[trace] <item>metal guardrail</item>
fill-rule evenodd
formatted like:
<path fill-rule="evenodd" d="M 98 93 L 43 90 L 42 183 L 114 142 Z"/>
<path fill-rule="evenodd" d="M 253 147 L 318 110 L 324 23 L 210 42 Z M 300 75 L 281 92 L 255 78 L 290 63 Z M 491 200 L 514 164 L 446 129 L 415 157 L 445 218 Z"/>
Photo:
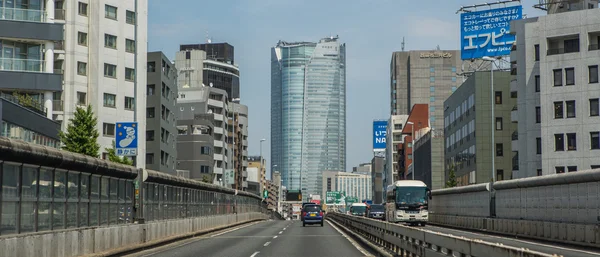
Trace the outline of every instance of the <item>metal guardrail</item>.
<path fill-rule="evenodd" d="M 380 247 L 399 256 L 468 256 L 477 257 L 481 256 L 490 257 L 504 257 L 509 256 L 532 257 L 552 257 L 553 255 L 522 248 L 507 246 L 498 243 L 494 243 L 466 238 L 432 231 L 425 229 L 415 228 L 359 217 L 336 213 L 328 213 L 328 218 L 338 222 L 344 227 L 353 231 Z"/>

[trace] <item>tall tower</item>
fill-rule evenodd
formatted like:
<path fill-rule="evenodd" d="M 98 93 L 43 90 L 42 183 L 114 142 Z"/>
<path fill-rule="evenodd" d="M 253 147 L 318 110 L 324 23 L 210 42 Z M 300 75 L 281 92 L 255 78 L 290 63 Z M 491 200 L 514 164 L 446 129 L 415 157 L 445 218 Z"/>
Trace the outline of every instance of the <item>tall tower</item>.
<path fill-rule="evenodd" d="M 306 42 L 289 42 L 279 41 L 276 47 L 272 48 L 271 85 L 271 170 L 281 172 L 284 185 L 291 190 L 302 190 L 304 194 L 320 194 L 322 187 L 322 172 L 327 171 L 346 171 L 346 72 L 345 44 L 339 42 L 337 37 L 322 38 L 318 43 Z"/>

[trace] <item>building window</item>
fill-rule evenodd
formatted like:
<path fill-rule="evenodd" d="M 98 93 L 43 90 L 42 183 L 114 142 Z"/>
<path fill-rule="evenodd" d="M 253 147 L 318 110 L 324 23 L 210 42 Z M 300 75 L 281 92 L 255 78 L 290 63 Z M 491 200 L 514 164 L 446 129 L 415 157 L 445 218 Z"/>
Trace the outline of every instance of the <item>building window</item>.
<path fill-rule="evenodd" d="M 543 174 L 542 169 L 537 169 L 537 176 L 542 176 Z"/>
<path fill-rule="evenodd" d="M 555 69 L 554 71 L 553 69 L 554 79 L 554 86 L 562 86 L 562 70 L 560 69 Z"/>
<path fill-rule="evenodd" d="M 412 154 L 408 154 L 407 157 L 409 160 L 412 160 Z"/>
<path fill-rule="evenodd" d="M 147 72 L 155 72 L 156 64 L 153 60 L 152 62 L 148 62 L 147 65 Z"/>
<path fill-rule="evenodd" d="M 579 47 L 580 41 L 579 43 L 579 38 L 575 38 L 575 39 L 564 40 L 564 52 L 566 53 L 570 53 L 579 52 Z"/>
<path fill-rule="evenodd" d="M 554 135 L 555 139 L 555 151 L 564 151 L 564 135 L 562 134 L 556 134 Z"/>
<path fill-rule="evenodd" d="M 84 16 L 88 16 L 88 4 L 86 3 L 78 2 L 78 14 Z"/>
<path fill-rule="evenodd" d="M 559 102 L 554 102 L 554 105 L 555 119 L 562 119 L 564 117 L 563 114 L 563 102 L 561 101 Z"/>
<path fill-rule="evenodd" d="M 116 20 L 117 20 L 117 7 L 112 6 L 108 5 L 105 5 L 105 18 Z"/>
<path fill-rule="evenodd" d="M 539 138 L 536 138 L 536 154 L 542 154 L 542 142 L 541 138 L 537 137 Z"/>
<path fill-rule="evenodd" d="M 146 131 L 146 141 L 154 141 L 155 135 L 154 130 L 150 130 Z"/>
<path fill-rule="evenodd" d="M 394 130 L 402 130 L 402 126 L 404 125 L 400 124 L 394 124 Z"/>
<path fill-rule="evenodd" d="M 500 91 L 496 91 L 495 94 L 495 104 L 502 104 L 502 92 Z"/>
<path fill-rule="evenodd" d="M 151 108 L 147 108 L 146 111 L 147 115 L 145 116 L 148 118 L 154 118 L 155 116 L 155 107 L 149 107 Z"/>
<path fill-rule="evenodd" d="M 412 142 L 408 142 L 407 145 L 408 148 L 412 148 Z"/>
<path fill-rule="evenodd" d="M 590 132 L 591 145 L 591 149 L 600 149 L 600 132 L 596 131 L 597 132 Z"/>
<path fill-rule="evenodd" d="M 435 72 L 435 68 L 434 67 L 430 67 L 430 71 L 431 73 Z"/>
<path fill-rule="evenodd" d="M 566 85 L 575 85 L 575 79 L 574 68 L 565 68 L 566 78 Z"/>
<path fill-rule="evenodd" d="M 430 77 L 430 82 L 435 82 L 435 77 Z"/>
<path fill-rule="evenodd" d="M 103 135 L 105 136 L 114 137 L 115 133 L 115 124 L 107 123 L 103 123 Z"/>
<path fill-rule="evenodd" d="M 433 92 L 431 93 L 435 92 L 435 87 L 434 86 L 430 86 L 430 92 Z"/>
<path fill-rule="evenodd" d="M 435 102 L 435 97 L 431 96 L 433 97 L 430 97 L 430 102 Z"/>
<path fill-rule="evenodd" d="M 600 165 L 591 165 L 591 169 L 600 169 Z"/>
<path fill-rule="evenodd" d="M 211 153 L 211 148 L 207 146 L 201 146 L 201 154 L 204 155 L 210 155 Z"/>
<path fill-rule="evenodd" d="M 535 77 L 535 92 L 540 92 L 540 77 L 541 76 L 537 75 Z"/>
<path fill-rule="evenodd" d="M 147 96 L 151 96 L 155 94 L 155 85 L 151 84 L 153 85 L 147 85 Z"/>
<path fill-rule="evenodd" d="M 77 92 L 77 104 L 80 105 L 86 105 L 86 93 L 84 92 Z"/>
<path fill-rule="evenodd" d="M 540 53 L 539 44 L 535 44 L 537 45 L 534 45 L 535 57 L 535 61 L 539 61 L 540 59 Z"/>
<path fill-rule="evenodd" d="M 133 53 L 135 53 L 135 42 L 134 40 L 126 39 L 126 52 Z"/>
<path fill-rule="evenodd" d="M 83 62 L 77 62 L 77 74 L 83 76 L 87 76 L 87 63 Z"/>
<path fill-rule="evenodd" d="M 135 106 L 135 98 L 131 97 L 125 97 L 124 104 L 126 110 L 134 110 Z"/>
<path fill-rule="evenodd" d="M 577 150 L 576 133 L 567 133 L 567 148 L 569 151 L 573 151 Z"/>
<path fill-rule="evenodd" d="M 146 164 L 154 164 L 154 154 L 152 153 L 147 153 L 146 156 Z"/>
<path fill-rule="evenodd" d="M 589 99 L 590 109 L 590 116 L 599 116 L 600 112 L 600 108 L 599 99 L 597 98 L 593 99 Z"/>
<path fill-rule="evenodd" d="M 208 166 L 202 165 L 200 168 L 200 172 L 203 173 L 210 173 L 210 166 Z"/>
<path fill-rule="evenodd" d="M 589 79 L 589 83 L 598 83 L 599 79 L 598 80 L 599 75 L 598 70 L 598 65 L 588 66 Z"/>
<path fill-rule="evenodd" d="M 541 110 L 540 106 L 536 106 L 538 107 L 535 107 L 536 123 L 541 123 Z"/>
<path fill-rule="evenodd" d="M 103 45 L 107 48 L 117 49 L 117 36 L 112 35 L 108 34 L 105 34 L 105 45 Z"/>
<path fill-rule="evenodd" d="M 116 78 L 116 65 L 109 64 L 105 63 L 104 66 L 104 76 L 107 77 L 112 78 Z"/>
<path fill-rule="evenodd" d="M 556 168 L 555 166 L 555 170 L 557 174 L 560 174 L 565 173 L 565 168 L 561 166 L 557 166 Z"/>
<path fill-rule="evenodd" d="M 454 86 L 451 88 L 451 92 L 453 93 L 458 89 L 456 88 L 458 87 Z M 454 79 L 455 79 L 455 78 L 454 77 Z"/>
<path fill-rule="evenodd" d="M 496 144 L 496 156 L 501 157 L 503 156 L 503 145 L 501 142 L 500 144 Z"/>
<path fill-rule="evenodd" d="M 126 13 L 126 23 L 130 24 L 135 25 L 136 19 L 136 17 L 135 12 L 127 10 Z"/>
<path fill-rule="evenodd" d="M 179 135 L 187 135 L 188 133 L 188 126 L 177 126 L 178 134 Z"/>
<path fill-rule="evenodd" d="M 496 117 L 496 130 L 503 130 L 503 121 L 502 117 Z"/>
<path fill-rule="evenodd" d="M 116 95 L 107 93 L 104 93 L 103 103 L 104 107 L 116 108 Z"/>
<path fill-rule="evenodd" d="M 576 172 L 577 170 L 577 166 L 567 166 L 567 171 L 570 172 Z"/>
<path fill-rule="evenodd" d="M 496 171 L 497 175 L 496 173 L 497 177 L 497 181 L 501 181 L 504 180 L 503 171 L 504 170 L 500 169 Z"/>
<path fill-rule="evenodd" d="M 125 68 L 125 80 L 130 81 L 134 81 L 135 79 L 135 70 L 131 68 Z"/>
<path fill-rule="evenodd" d="M 568 118 L 575 118 L 576 116 L 576 110 L 575 101 L 573 100 L 569 101 L 566 101 L 567 117 Z"/>
<path fill-rule="evenodd" d="M 85 46 L 89 45 L 88 44 L 88 34 L 84 32 L 78 32 L 78 45 Z"/>

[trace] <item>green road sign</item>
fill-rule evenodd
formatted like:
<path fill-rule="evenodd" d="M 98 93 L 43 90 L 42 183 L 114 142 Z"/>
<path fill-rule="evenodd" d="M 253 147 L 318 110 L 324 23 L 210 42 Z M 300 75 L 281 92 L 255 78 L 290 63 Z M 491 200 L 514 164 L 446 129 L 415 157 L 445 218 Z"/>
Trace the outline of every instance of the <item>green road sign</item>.
<path fill-rule="evenodd" d="M 345 205 L 345 192 L 343 191 L 327 191 L 326 194 L 325 203 L 328 205 Z"/>
<path fill-rule="evenodd" d="M 263 192 L 263 198 L 266 198 L 264 199 L 268 198 L 268 191 L 265 189 Z"/>

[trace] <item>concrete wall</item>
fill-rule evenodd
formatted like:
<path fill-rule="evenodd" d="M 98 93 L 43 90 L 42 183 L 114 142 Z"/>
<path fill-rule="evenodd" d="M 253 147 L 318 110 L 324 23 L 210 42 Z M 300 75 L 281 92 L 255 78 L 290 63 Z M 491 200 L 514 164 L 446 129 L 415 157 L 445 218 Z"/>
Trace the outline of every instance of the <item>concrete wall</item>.
<path fill-rule="evenodd" d="M 43 257 L 64 256 L 77 256 L 101 253 L 105 254 L 109 253 L 113 254 L 125 251 L 148 246 L 166 241 L 190 236 L 247 222 L 265 219 L 266 215 L 259 213 L 245 213 L 243 214 L 235 214 L 184 219 L 158 221 L 145 224 L 135 224 L 118 226 L 52 231 L 43 233 L 25 234 L 16 236 L 0 238 L 0 248 L 4 252 L 16 257 L 29 256 Z"/>

